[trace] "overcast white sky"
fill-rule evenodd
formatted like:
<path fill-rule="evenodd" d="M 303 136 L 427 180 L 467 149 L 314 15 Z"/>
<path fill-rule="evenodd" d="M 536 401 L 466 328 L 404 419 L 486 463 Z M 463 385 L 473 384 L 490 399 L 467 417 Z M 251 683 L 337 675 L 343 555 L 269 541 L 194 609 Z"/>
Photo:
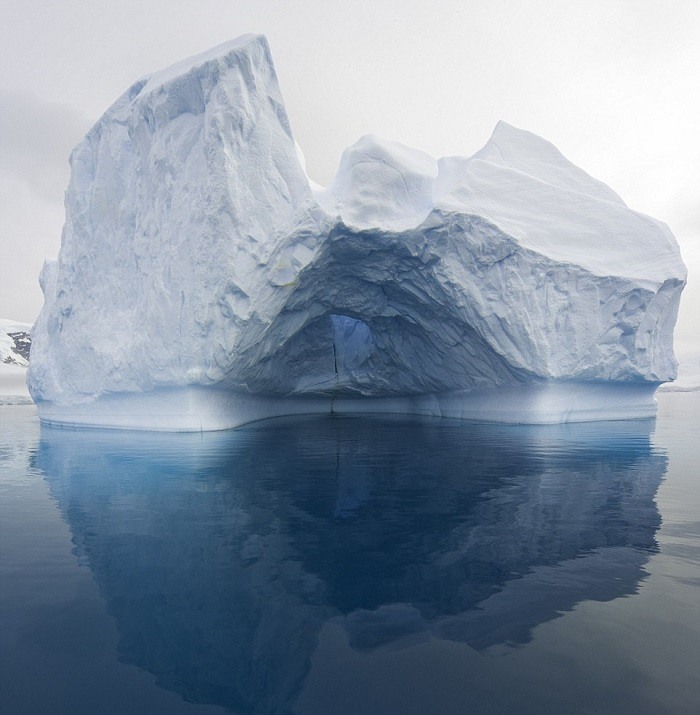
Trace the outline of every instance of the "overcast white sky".
<path fill-rule="evenodd" d="M 631 207 L 666 221 L 677 236 L 690 273 L 676 336 L 677 353 L 688 369 L 700 371 L 700 204 L 700 0 L 401 0 L 191 0 L 50 1 L 0 0 L 0 316 L 33 322 L 43 300 L 36 280 L 44 258 L 57 255 L 63 218 L 62 198 L 69 174 L 67 161 L 70 151 L 111 102 L 138 77 L 244 33 L 259 32 L 268 36 L 295 137 L 305 152 L 309 174 L 320 183 L 329 183 L 343 149 L 368 131 L 416 147 L 436 156 L 473 153 L 485 143 L 499 118 L 552 141 L 570 160 L 615 189 Z"/>

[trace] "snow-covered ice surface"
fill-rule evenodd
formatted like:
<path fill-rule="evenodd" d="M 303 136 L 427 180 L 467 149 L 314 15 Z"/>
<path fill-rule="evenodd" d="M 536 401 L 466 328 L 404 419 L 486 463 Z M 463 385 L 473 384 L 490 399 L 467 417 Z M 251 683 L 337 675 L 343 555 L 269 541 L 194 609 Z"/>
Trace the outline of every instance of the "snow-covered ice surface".
<path fill-rule="evenodd" d="M 290 129 L 266 39 L 248 35 L 136 82 L 107 111 L 73 153 L 62 246 L 57 263 L 47 263 L 41 277 L 46 302 L 34 330 L 28 385 L 45 422 L 178 430 L 221 429 L 280 414 L 357 411 L 406 412 L 520 422 L 543 422 L 640 417 L 655 413 L 654 389 L 677 374 L 671 337 L 686 273 L 675 240 L 665 224 L 629 209 L 613 191 L 567 161 L 554 146 L 532 134 L 500 122 L 484 148 L 471 157 L 434 158 L 394 142 L 367 135 L 344 152 L 337 175 L 327 189 L 310 182 Z"/>
<path fill-rule="evenodd" d="M 28 360 L 29 335 L 32 325 L 0 318 L 0 405 L 32 403 L 27 387 L 26 380 Z"/>

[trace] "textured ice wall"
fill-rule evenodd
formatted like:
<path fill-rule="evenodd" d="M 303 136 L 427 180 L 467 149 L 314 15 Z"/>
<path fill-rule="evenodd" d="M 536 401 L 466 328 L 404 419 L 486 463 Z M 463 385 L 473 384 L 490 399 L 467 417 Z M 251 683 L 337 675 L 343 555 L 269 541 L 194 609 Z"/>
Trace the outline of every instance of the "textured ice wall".
<path fill-rule="evenodd" d="M 671 334 L 686 273 L 675 241 L 666 225 L 629 209 L 613 191 L 567 161 L 549 142 L 500 122 L 486 146 L 474 156 L 436 159 L 396 143 L 366 136 L 344 152 L 336 178 L 326 190 L 309 183 L 293 140 L 265 38 L 249 35 L 137 82 L 109 109 L 74 152 L 59 263 L 44 268 L 45 306 L 35 327 L 29 385 L 43 418 L 50 421 L 178 429 L 215 429 L 281 413 L 336 410 L 405 411 L 534 422 L 637 416 L 653 413 L 653 389 L 676 376 Z"/>
<path fill-rule="evenodd" d="M 30 381 L 38 397 L 50 400 L 90 399 L 105 392 L 140 391 L 159 385 L 211 384 L 224 378 L 244 324 L 265 324 L 280 311 L 276 283 L 292 280 L 318 238 L 313 230 L 285 251 L 290 235 L 309 221 L 310 187 L 298 160 L 266 40 L 248 35 L 197 58 L 136 82 L 104 115 L 71 155 L 72 174 L 66 197 L 66 220 L 58 265 L 47 264 L 42 279 L 47 302 L 36 327 L 35 366 Z"/>

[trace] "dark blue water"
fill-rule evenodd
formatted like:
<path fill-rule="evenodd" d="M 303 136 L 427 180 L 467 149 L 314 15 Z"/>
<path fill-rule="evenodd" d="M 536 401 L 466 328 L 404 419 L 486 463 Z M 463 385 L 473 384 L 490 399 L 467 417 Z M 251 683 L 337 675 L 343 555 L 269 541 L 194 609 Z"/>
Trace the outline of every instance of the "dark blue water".
<path fill-rule="evenodd" d="M 700 707 L 700 395 L 664 395 L 658 420 L 533 428 L 432 420 L 348 417 L 274 419 L 228 433 L 174 435 L 41 429 L 32 407 L 0 407 L 0 713 L 695 713 Z"/>

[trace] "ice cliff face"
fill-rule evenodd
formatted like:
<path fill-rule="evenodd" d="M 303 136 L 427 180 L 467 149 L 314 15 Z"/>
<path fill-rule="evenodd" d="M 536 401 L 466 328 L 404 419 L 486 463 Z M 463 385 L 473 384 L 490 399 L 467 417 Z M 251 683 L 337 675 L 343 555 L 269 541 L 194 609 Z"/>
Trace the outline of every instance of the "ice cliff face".
<path fill-rule="evenodd" d="M 675 240 L 664 224 L 630 210 L 615 193 L 568 162 L 549 142 L 500 122 L 486 146 L 474 156 L 434 159 L 418 151 L 374 137 L 363 137 L 343 154 L 337 176 L 327 189 L 311 186 L 293 139 L 265 38 L 246 36 L 137 82 L 109 109 L 73 153 L 62 247 L 57 264 L 47 264 L 41 277 L 46 303 L 34 330 L 29 385 L 44 420 L 171 429 L 218 429 L 273 414 L 331 410 L 403 411 L 521 421 L 555 421 L 650 414 L 655 386 L 676 376 L 671 336 L 686 273 Z"/>

